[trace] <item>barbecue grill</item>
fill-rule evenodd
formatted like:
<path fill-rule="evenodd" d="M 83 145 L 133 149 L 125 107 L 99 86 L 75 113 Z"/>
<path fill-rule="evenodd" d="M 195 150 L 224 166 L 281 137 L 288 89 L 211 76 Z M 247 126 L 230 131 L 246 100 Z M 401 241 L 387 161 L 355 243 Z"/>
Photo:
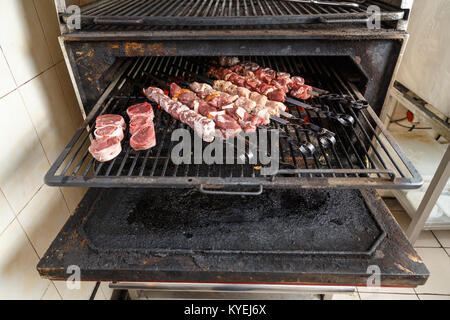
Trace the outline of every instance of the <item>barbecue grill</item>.
<path fill-rule="evenodd" d="M 66 10 L 71 1 L 56 1 L 63 34 L 60 39 L 85 120 L 44 178 L 48 185 L 92 187 L 37 267 L 43 278 L 66 279 L 66 266 L 79 265 L 84 280 L 105 281 L 295 283 L 365 285 L 368 277 L 367 266 L 380 266 L 382 285 L 418 286 L 426 281 L 429 273 L 373 188 L 419 188 L 423 180 L 378 118 L 384 114 L 384 103 L 408 36 L 405 31 L 413 1 L 357 1 L 357 8 L 270 0 L 169 1 L 106 0 L 92 1 L 81 9 L 81 29 L 69 29 L 72 17 Z M 143 87 L 156 86 L 166 90 L 172 81 L 186 87 L 192 81 L 208 82 L 207 70 L 218 63 L 218 56 L 232 56 L 280 71 L 303 76 L 309 85 L 324 90 L 307 102 L 287 102 L 288 111 L 297 121 L 282 117 L 265 128 L 279 131 L 279 167 L 271 176 L 263 173 L 264 164 L 252 161 L 251 145 L 256 143 L 247 136 L 235 138 L 234 143 L 245 143 L 244 162 L 237 152 L 231 164 L 207 164 L 195 162 L 196 150 L 192 149 L 191 164 L 175 164 L 170 157 L 176 141 L 172 141 L 173 131 L 187 126 L 173 118 L 153 102 L 157 143 L 155 148 L 139 152 L 132 150 L 126 136 L 121 154 L 111 162 L 99 163 L 88 152 L 97 116 L 114 112 L 126 117 L 126 107 L 149 100 L 142 94 Z M 378 6 L 379 30 L 367 28 L 374 5 Z M 255 135 L 258 142 L 262 137 L 261 127 Z M 203 141 L 201 153 L 209 145 Z"/>

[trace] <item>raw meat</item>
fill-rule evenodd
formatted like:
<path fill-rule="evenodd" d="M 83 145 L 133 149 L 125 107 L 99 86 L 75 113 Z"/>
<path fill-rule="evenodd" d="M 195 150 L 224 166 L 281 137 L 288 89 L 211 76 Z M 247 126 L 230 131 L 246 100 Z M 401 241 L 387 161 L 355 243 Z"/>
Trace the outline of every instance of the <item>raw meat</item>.
<path fill-rule="evenodd" d="M 156 137 L 154 128 L 153 123 L 152 124 L 144 127 L 140 129 L 134 134 L 130 140 L 130 145 L 134 150 L 139 151 L 150 149 L 156 145 Z"/>
<path fill-rule="evenodd" d="M 89 151 L 96 160 L 100 162 L 106 162 L 111 160 L 118 156 L 122 150 L 121 142 L 118 137 L 103 137 L 105 138 L 95 139 L 89 148 Z"/>
<path fill-rule="evenodd" d="M 122 116 L 114 114 L 107 114 L 99 116 L 96 120 L 96 127 L 97 129 L 110 125 L 114 125 L 119 126 L 123 128 L 123 130 L 126 130 L 126 125 L 125 121 Z"/>
<path fill-rule="evenodd" d="M 129 127 L 130 134 L 133 135 L 142 128 L 148 126 L 153 125 L 153 121 L 152 118 L 149 117 L 144 115 L 136 115 L 138 116 L 134 116 L 131 121 Z"/>
<path fill-rule="evenodd" d="M 206 142 L 212 142 L 214 139 L 216 130 L 214 121 L 192 110 L 188 107 L 180 102 L 174 100 L 169 97 L 160 89 L 156 87 L 149 87 L 143 91 L 149 100 L 159 104 L 163 110 L 164 110 L 177 120 L 179 120 L 188 125 Z"/>
<path fill-rule="evenodd" d="M 124 134 L 122 126 L 110 125 L 106 125 L 108 126 L 105 126 L 95 130 L 94 134 L 97 140 L 105 137 L 117 137 L 121 142 L 124 138 Z"/>
<path fill-rule="evenodd" d="M 152 121 L 154 118 L 154 112 L 152 106 L 147 102 L 139 104 L 130 107 L 127 109 L 127 113 L 130 119 L 132 119 L 137 116 L 144 116 L 149 117 Z"/>

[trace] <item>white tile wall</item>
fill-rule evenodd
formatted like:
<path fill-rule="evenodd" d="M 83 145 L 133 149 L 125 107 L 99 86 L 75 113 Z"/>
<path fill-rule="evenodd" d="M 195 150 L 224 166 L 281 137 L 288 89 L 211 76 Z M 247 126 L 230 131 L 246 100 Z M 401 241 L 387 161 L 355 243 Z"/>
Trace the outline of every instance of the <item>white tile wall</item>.
<path fill-rule="evenodd" d="M 39 256 L 42 257 L 65 223 L 69 216 L 69 211 L 59 188 L 54 188 L 46 186 L 43 186 L 33 198 L 23 211 L 18 215 L 18 219 L 34 246 Z"/>
<path fill-rule="evenodd" d="M 53 163 L 70 140 L 76 128 L 72 121 L 69 111 L 55 67 L 53 67 L 19 88 L 27 109 L 50 163 Z"/>
<path fill-rule="evenodd" d="M 44 175 L 82 121 L 82 117 L 57 39 L 59 32 L 53 0 L 2 0 L 2 9 L 0 13 L 0 111 L 2 115 L 0 121 L 0 196 L 0 299 L 41 299 L 48 300 L 71 299 L 88 299 L 95 284 L 84 284 L 81 291 L 67 291 L 64 283 L 58 284 L 41 278 L 36 270 L 36 265 L 82 198 L 87 189 L 80 188 L 68 189 L 52 188 L 44 185 Z M 102 290 L 100 297 L 105 297 Z"/>
<path fill-rule="evenodd" d="M 55 285 L 51 282 L 48 287 L 46 291 L 42 297 L 41 300 L 51 300 L 53 301 L 58 300 L 62 300 L 62 299 L 60 295 L 56 289 Z"/>
<path fill-rule="evenodd" d="M 6 60 L 2 51 L 0 51 L 0 76 L 1 74 L 0 81 L 0 97 L 2 97 L 16 88 L 16 85 L 13 77 L 11 73 Z"/>
<path fill-rule="evenodd" d="M 0 148 L 2 152 L 0 159 L 0 187 L 14 210 L 16 214 L 21 211 L 43 184 L 43 178 L 46 172 L 49 168 L 49 163 L 28 114 L 18 90 L 17 89 L 0 100 L 0 111 L 3 115 L 0 118 Z"/>
<path fill-rule="evenodd" d="M 2 0 L 2 9 L 0 12 L 0 23 L 2 26 L 0 29 L 0 43 L 15 80 L 20 85 L 29 80 L 48 68 L 53 65 L 53 63 L 40 21 L 35 7 L 33 1 L 27 0 Z"/>
<path fill-rule="evenodd" d="M 0 192 L 0 234 L 4 233 L 3 232 L 7 227 L 14 219 L 14 215 L 13 211 L 2 192 Z"/>
<path fill-rule="evenodd" d="M 49 280 L 41 279 L 36 271 L 36 266 L 39 260 L 37 255 L 19 223 L 15 220 L 0 237 L 0 299 L 40 299 L 44 293 L 49 284 Z"/>

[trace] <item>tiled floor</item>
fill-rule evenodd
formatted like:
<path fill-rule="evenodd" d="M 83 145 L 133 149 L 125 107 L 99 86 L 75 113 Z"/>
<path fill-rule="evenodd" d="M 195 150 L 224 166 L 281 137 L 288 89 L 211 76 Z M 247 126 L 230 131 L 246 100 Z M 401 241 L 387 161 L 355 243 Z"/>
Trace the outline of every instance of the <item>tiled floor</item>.
<path fill-rule="evenodd" d="M 429 270 L 431 275 L 426 284 L 415 289 L 409 288 L 358 288 L 357 292 L 352 295 L 335 296 L 333 299 L 338 300 L 382 300 L 386 299 L 391 300 L 450 300 L 450 231 L 423 231 L 416 243 L 415 248 Z M 401 206 L 396 199 L 384 199 L 387 205 L 400 225 L 405 231 L 411 219 Z"/>

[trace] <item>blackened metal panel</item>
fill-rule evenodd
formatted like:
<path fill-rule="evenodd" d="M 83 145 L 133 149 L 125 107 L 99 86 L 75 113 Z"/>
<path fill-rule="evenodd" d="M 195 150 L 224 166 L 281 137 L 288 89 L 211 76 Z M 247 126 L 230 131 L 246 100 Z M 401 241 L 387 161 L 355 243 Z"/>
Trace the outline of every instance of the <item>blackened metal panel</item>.
<path fill-rule="evenodd" d="M 261 200 L 263 205 L 254 204 L 245 212 L 235 209 L 228 210 L 219 202 L 211 216 L 201 213 L 213 201 L 225 201 L 221 198 L 210 198 L 198 214 L 195 209 L 202 201 L 190 191 L 181 191 L 177 193 L 179 203 L 188 200 L 193 207 L 185 206 L 185 212 L 160 204 L 152 203 L 156 193 L 166 194 L 166 190 L 119 190 L 91 189 L 39 263 L 38 270 L 42 277 L 61 281 L 68 277 L 66 270 L 70 265 L 80 266 L 82 281 L 144 281 L 287 283 L 366 285 L 368 277 L 373 273 L 367 273 L 368 266 L 378 266 L 381 272 L 381 284 L 385 286 L 416 286 L 424 284 L 430 274 L 381 200 L 374 191 L 354 190 L 339 191 L 325 190 L 318 193 L 312 190 L 298 190 L 284 193 L 277 191 L 266 192 Z M 351 254 L 374 244 L 376 248 L 369 255 Z M 270 237 L 271 230 L 267 227 L 271 220 L 277 220 L 273 228 L 286 228 Z M 224 249 L 226 237 L 234 240 L 230 242 L 229 251 L 211 250 L 215 248 Z M 124 231 L 117 231 L 114 222 L 122 221 Z M 208 230 L 216 229 L 220 232 L 202 233 L 202 224 Z M 382 229 L 388 236 L 376 243 Z M 170 248 L 166 252 L 155 250 L 163 246 Z M 242 198 L 229 198 L 233 202 L 246 201 Z M 339 231 L 345 234 L 335 238 L 334 233 Z M 273 204 L 262 209 L 266 201 Z M 338 248 L 345 249 L 340 253 L 333 252 Z M 326 230 L 334 232 L 328 236 Z M 204 239 L 211 239 L 209 245 Z"/>

